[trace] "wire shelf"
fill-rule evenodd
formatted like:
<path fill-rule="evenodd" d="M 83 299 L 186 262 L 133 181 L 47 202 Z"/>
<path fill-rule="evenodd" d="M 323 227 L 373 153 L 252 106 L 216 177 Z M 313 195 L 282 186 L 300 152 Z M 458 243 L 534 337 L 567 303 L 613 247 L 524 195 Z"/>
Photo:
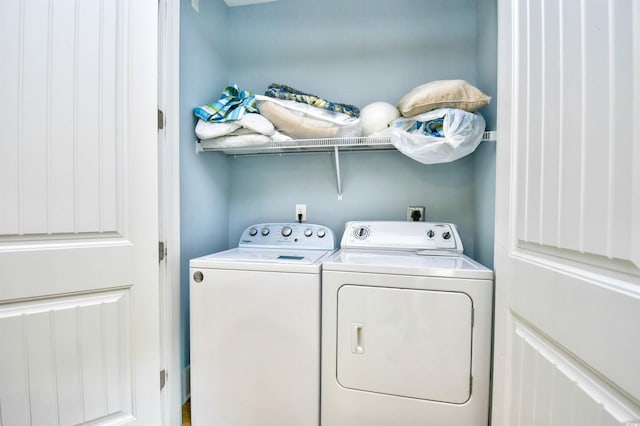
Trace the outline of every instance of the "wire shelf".
<path fill-rule="evenodd" d="M 277 154 L 327 152 L 333 152 L 335 159 L 335 169 L 337 188 L 338 200 L 342 200 L 342 182 L 340 168 L 340 151 L 357 151 L 388 150 L 395 149 L 388 136 L 371 136 L 367 137 L 328 138 L 302 139 L 276 142 L 272 141 L 263 145 L 242 147 L 238 146 L 228 147 L 215 146 L 215 141 L 210 140 L 196 141 L 196 152 L 202 152 L 209 151 L 222 152 L 228 155 L 254 155 Z M 496 141 L 496 131 L 488 131 L 483 134 L 483 141 Z"/>
<path fill-rule="evenodd" d="M 214 151 L 221 152 L 232 155 L 281 153 L 288 152 L 322 152 L 333 151 L 337 147 L 342 150 L 394 149 L 388 137 L 349 137 L 347 138 L 329 138 L 299 139 L 287 141 L 272 141 L 262 145 L 255 145 L 243 147 L 219 147 L 215 146 L 215 142 L 205 141 L 198 142 L 199 147 L 198 152 Z"/>
<path fill-rule="evenodd" d="M 317 152 L 326 152 L 333 151 L 337 148 L 343 151 L 358 151 L 388 149 L 395 149 L 388 136 L 370 136 L 367 137 L 325 138 L 303 139 L 299 139 L 288 141 L 272 141 L 262 145 L 254 145 L 243 147 L 224 147 L 216 146 L 215 140 L 206 140 L 197 142 L 196 147 L 196 152 L 205 152 L 209 151 L 220 152 L 230 155 L 263 154 L 270 154 L 304 152 L 310 153 Z M 483 135 L 483 141 L 496 141 L 496 131 L 486 131 Z"/>

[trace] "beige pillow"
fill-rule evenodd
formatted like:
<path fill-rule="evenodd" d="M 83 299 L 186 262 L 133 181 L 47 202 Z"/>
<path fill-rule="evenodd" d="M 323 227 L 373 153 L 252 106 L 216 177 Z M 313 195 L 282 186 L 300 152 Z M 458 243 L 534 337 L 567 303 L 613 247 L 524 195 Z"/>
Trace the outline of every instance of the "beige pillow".
<path fill-rule="evenodd" d="M 293 138 L 331 138 L 338 137 L 339 127 L 333 123 L 315 118 L 311 117 L 305 117 L 276 103 L 267 101 L 258 101 L 258 106 L 261 114 L 274 124 L 275 128 L 287 135 Z"/>
<path fill-rule="evenodd" d="M 440 108 L 454 108 L 472 112 L 489 103 L 491 98 L 474 86 L 463 80 L 440 80 L 427 83 L 414 88 L 402 97 L 397 107 L 400 112 L 403 116 L 408 117 Z"/>

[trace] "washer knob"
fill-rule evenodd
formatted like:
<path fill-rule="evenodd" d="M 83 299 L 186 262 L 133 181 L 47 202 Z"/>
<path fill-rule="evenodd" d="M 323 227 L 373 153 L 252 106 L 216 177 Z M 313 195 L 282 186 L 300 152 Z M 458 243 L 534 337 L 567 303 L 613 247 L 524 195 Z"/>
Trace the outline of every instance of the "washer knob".
<path fill-rule="evenodd" d="M 427 236 L 430 240 L 431 239 L 435 236 L 435 232 L 431 229 L 427 231 Z"/>
<path fill-rule="evenodd" d="M 287 237 L 289 237 L 292 233 L 292 229 L 290 226 L 286 226 L 282 228 L 281 232 L 282 236 Z"/>
<path fill-rule="evenodd" d="M 447 240 L 451 238 L 451 235 L 449 231 L 444 231 L 442 235 L 443 239 Z"/>
<path fill-rule="evenodd" d="M 307 237 L 311 237 L 313 233 L 312 229 L 308 228 L 306 230 L 305 228 L 304 235 Z"/>
<path fill-rule="evenodd" d="M 324 238 L 326 234 L 326 231 L 323 229 L 319 229 L 321 230 L 318 230 L 316 234 L 318 238 Z"/>
<path fill-rule="evenodd" d="M 262 235 L 265 236 L 269 235 L 270 231 L 269 229 L 265 227 L 265 228 L 262 229 L 261 232 Z"/>
<path fill-rule="evenodd" d="M 256 236 L 258 232 L 258 231 L 255 227 L 251 227 L 253 228 L 250 228 L 249 233 L 250 236 Z"/>

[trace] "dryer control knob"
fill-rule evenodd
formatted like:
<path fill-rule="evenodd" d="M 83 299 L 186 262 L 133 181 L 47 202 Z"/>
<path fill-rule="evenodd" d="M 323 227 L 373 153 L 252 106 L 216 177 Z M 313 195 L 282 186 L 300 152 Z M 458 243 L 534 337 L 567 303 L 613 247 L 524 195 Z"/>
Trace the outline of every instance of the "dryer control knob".
<path fill-rule="evenodd" d="M 262 229 L 261 232 L 262 235 L 265 236 L 269 235 L 270 231 L 269 229 L 265 227 L 265 228 Z"/>
<path fill-rule="evenodd" d="M 358 239 L 359 240 L 365 240 L 369 237 L 370 232 L 369 228 L 365 226 L 361 226 L 356 229 L 355 229 L 353 233 L 354 237 Z"/>
<path fill-rule="evenodd" d="M 444 231 L 442 235 L 443 239 L 447 240 L 451 238 L 451 235 L 449 231 Z"/>
<path fill-rule="evenodd" d="M 282 236 L 287 237 L 291 236 L 292 232 L 292 228 L 290 226 L 286 226 L 282 228 L 281 232 Z"/>
<path fill-rule="evenodd" d="M 324 229 L 319 229 L 321 230 L 318 230 L 316 234 L 318 238 L 324 238 L 326 234 L 326 233 Z"/>
<path fill-rule="evenodd" d="M 311 237 L 313 233 L 312 229 L 308 228 L 306 230 L 305 228 L 304 235 L 307 237 Z"/>
<path fill-rule="evenodd" d="M 435 236 L 435 232 L 434 231 L 430 229 L 431 230 L 427 231 L 427 236 L 430 240 L 431 239 Z"/>
<path fill-rule="evenodd" d="M 250 236 L 256 236 L 258 232 L 258 231 L 255 227 L 251 227 L 253 228 L 250 228 L 249 233 Z"/>

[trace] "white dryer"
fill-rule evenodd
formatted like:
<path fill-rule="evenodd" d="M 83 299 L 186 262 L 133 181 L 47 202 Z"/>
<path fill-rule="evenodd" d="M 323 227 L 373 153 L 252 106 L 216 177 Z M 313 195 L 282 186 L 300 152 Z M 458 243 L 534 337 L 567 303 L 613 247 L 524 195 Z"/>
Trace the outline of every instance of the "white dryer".
<path fill-rule="evenodd" d="M 463 247 L 455 225 L 442 223 L 407 222 L 348 222 L 340 249 L 322 264 L 322 351 L 321 422 L 323 426 L 445 425 L 487 426 L 489 402 L 493 272 L 462 254 Z"/>
<path fill-rule="evenodd" d="M 261 426 L 318 426 L 320 406 L 320 262 L 335 250 L 334 234 L 330 229 L 320 225 L 271 223 L 252 225 L 244 231 L 237 248 L 190 260 L 191 415 L 193 426 Z"/>

